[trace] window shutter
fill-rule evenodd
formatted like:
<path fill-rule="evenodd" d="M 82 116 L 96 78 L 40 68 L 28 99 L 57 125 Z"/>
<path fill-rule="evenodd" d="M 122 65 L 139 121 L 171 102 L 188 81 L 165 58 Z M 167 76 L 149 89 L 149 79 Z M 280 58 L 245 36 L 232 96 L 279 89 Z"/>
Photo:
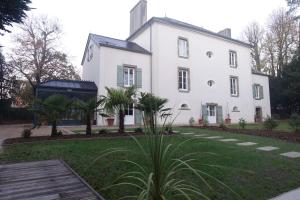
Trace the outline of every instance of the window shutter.
<path fill-rule="evenodd" d="M 142 125 L 142 112 L 140 110 L 136 109 L 135 110 L 135 119 L 134 117 L 135 121 L 135 125 Z"/>
<path fill-rule="evenodd" d="M 255 84 L 252 85 L 253 98 L 255 99 L 255 92 L 256 94 L 255 88 Z"/>
<path fill-rule="evenodd" d="M 137 68 L 136 71 L 136 75 L 135 80 L 136 78 L 135 82 L 136 80 L 136 84 L 135 84 L 137 88 L 142 88 L 142 69 L 141 68 Z"/>
<path fill-rule="evenodd" d="M 206 105 L 202 105 L 202 119 L 207 120 L 208 115 L 207 106 Z"/>
<path fill-rule="evenodd" d="M 223 121 L 223 115 L 222 106 L 217 106 L 217 114 L 216 112 L 217 116 L 217 123 L 222 123 Z"/>
<path fill-rule="evenodd" d="M 263 99 L 264 98 L 263 93 L 263 86 L 260 85 L 259 88 L 261 89 L 259 90 L 260 94 L 259 95 L 260 99 Z"/>
<path fill-rule="evenodd" d="M 124 86 L 124 73 L 123 66 L 118 65 L 117 68 L 117 86 L 122 87 Z"/>

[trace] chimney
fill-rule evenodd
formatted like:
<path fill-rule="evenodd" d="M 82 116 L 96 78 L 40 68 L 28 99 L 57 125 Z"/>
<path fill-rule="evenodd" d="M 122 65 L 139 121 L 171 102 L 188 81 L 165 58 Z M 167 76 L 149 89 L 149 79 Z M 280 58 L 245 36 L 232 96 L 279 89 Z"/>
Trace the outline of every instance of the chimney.
<path fill-rule="evenodd" d="M 145 0 L 141 0 L 131 9 L 130 14 L 130 35 L 131 35 L 143 25 L 147 20 L 147 1 Z"/>
<path fill-rule="evenodd" d="M 219 34 L 226 37 L 231 38 L 231 29 L 230 28 L 226 28 L 226 29 L 219 31 L 218 34 Z"/>

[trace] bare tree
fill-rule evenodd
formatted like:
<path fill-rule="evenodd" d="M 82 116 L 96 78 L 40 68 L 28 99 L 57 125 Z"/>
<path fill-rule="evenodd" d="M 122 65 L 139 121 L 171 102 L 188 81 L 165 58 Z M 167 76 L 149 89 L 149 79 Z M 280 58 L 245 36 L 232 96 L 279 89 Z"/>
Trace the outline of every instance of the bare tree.
<path fill-rule="evenodd" d="M 262 26 L 261 26 L 256 22 L 251 22 L 246 28 L 243 33 L 243 37 L 248 43 L 252 45 L 251 51 L 252 63 L 253 68 L 259 71 L 261 71 L 264 66 L 262 58 L 262 52 L 264 36 L 264 30 Z"/>
<path fill-rule="evenodd" d="M 9 66 L 15 70 L 20 76 L 27 79 L 34 92 L 37 85 L 44 81 L 51 79 L 78 79 L 80 78 L 76 72 L 74 67 L 68 60 L 67 55 L 59 50 L 59 40 L 61 36 L 61 29 L 57 21 L 43 16 L 38 17 L 33 17 L 29 18 L 20 26 L 21 32 L 14 36 L 15 42 L 15 46 L 12 50 L 12 53 L 9 57 L 10 61 L 8 62 Z"/>
<path fill-rule="evenodd" d="M 269 22 L 267 26 L 266 38 L 264 44 L 264 53 L 267 60 L 267 65 L 265 70 L 270 74 L 274 76 L 279 75 L 282 71 L 283 67 L 288 64 L 291 60 L 297 49 L 298 41 L 298 35 L 297 24 L 294 19 L 294 12 L 288 12 L 282 8 L 273 12 L 270 17 Z"/>

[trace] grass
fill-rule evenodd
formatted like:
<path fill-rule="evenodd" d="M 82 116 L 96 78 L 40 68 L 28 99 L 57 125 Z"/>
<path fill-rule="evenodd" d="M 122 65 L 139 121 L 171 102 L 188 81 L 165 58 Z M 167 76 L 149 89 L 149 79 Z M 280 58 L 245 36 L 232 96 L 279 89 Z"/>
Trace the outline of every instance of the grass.
<path fill-rule="evenodd" d="M 279 124 L 274 130 L 274 131 L 291 132 L 292 132 L 292 130 L 287 121 L 284 121 L 282 120 L 277 122 L 279 122 Z M 262 130 L 264 129 L 263 124 L 264 123 L 247 123 L 245 129 L 255 129 Z M 239 124 L 232 124 L 230 125 L 226 125 L 230 128 L 240 128 Z"/>
<path fill-rule="evenodd" d="M 244 135 L 233 134 L 208 130 L 189 128 L 178 128 L 177 130 L 184 132 L 205 133 L 212 135 L 218 135 L 227 138 L 234 138 L 244 141 L 256 142 L 263 146 L 270 145 L 280 147 L 280 150 L 269 152 L 262 152 L 255 150 L 255 147 L 241 147 L 234 144 L 230 144 L 212 140 L 202 139 L 198 139 L 191 142 L 180 149 L 178 156 L 191 152 L 211 152 L 217 154 L 213 156 L 204 156 L 199 153 L 198 159 L 193 165 L 197 168 L 205 170 L 228 185 L 245 199 L 267 199 L 300 186 L 300 159 L 288 159 L 278 154 L 288 151 L 300 151 L 300 145 L 267 138 Z M 127 165 L 121 164 L 117 160 L 128 158 L 128 154 L 124 153 L 120 153 L 97 161 L 94 165 L 90 165 L 95 158 L 99 156 L 101 151 L 114 147 L 125 147 L 138 150 L 132 139 L 97 139 L 99 140 L 81 141 L 45 142 L 40 142 L 29 144 L 21 144 L 7 147 L 0 156 L 0 162 L 10 162 L 55 159 L 59 158 L 63 159 L 77 172 L 94 188 L 107 199 L 117 199 L 127 194 L 131 194 L 132 190 L 126 187 L 121 187 L 114 189 L 106 190 L 102 190 L 102 188 L 111 184 L 118 176 L 131 168 Z M 191 174 L 188 178 L 190 181 L 198 185 L 211 199 L 235 199 L 234 195 L 226 189 L 212 183 L 214 187 L 213 192 L 207 188 Z M 169 142 L 176 144 L 191 136 L 178 136 L 168 137 Z M 224 166 L 224 168 L 208 168 L 202 164 L 211 164 Z M 136 156 L 130 158 L 136 160 L 143 160 L 138 153 Z M 145 138 L 139 138 L 143 143 Z"/>

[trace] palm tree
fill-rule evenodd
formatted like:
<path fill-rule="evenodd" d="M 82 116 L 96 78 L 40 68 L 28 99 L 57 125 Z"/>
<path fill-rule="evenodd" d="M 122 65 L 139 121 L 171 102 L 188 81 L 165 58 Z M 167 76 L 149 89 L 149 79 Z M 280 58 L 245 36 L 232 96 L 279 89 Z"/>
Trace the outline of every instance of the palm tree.
<path fill-rule="evenodd" d="M 124 132 L 124 127 L 125 109 L 126 109 L 131 105 L 133 104 L 133 98 L 132 98 L 135 94 L 135 88 L 136 87 L 132 86 L 124 89 L 118 89 L 110 88 L 106 87 L 107 92 L 107 96 L 105 102 L 105 108 L 108 112 L 115 113 L 115 111 L 118 115 L 119 119 L 119 132 L 122 133 Z"/>
<path fill-rule="evenodd" d="M 59 120 L 61 120 L 69 108 L 71 104 L 71 101 L 67 99 L 68 98 L 62 95 L 52 95 L 42 101 L 40 100 L 36 100 L 32 110 L 40 116 L 42 116 L 46 118 L 51 124 L 52 125 L 51 136 L 57 136 L 57 124 Z"/>
<path fill-rule="evenodd" d="M 79 109 L 84 113 L 85 117 L 86 131 L 86 135 L 89 136 L 91 135 L 91 119 L 93 118 L 92 116 L 94 115 L 95 111 L 96 113 L 102 110 L 103 109 L 96 109 L 104 103 L 105 99 L 102 95 L 98 101 L 96 98 L 92 98 L 87 101 L 78 100 L 74 103 L 75 107 Z M 104 116 L 104 113 L 101 113 L 102 116 Z"/>

